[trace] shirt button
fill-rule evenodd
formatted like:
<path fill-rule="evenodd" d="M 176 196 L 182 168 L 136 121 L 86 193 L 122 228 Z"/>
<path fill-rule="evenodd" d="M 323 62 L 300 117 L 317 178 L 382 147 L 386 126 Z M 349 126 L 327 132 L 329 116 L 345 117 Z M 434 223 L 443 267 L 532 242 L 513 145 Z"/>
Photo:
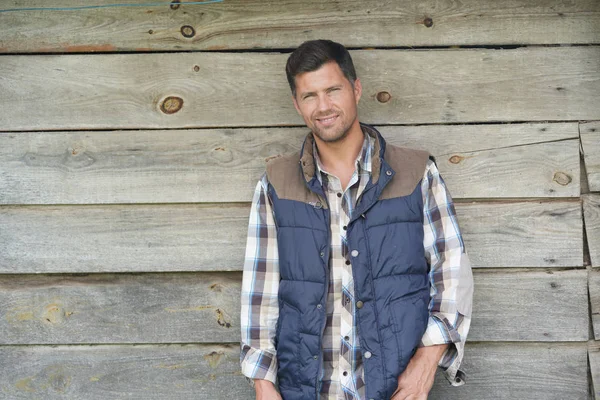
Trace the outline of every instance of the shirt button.
<path fill-rule="evenodd" d="M 320 252 L 320 256 L 323 257 L 324 257 L 324 252 Z"/>
<path fill-rule="evenodd" d="M 322 307 L 321 303 L 320 305 L 319 303 L 317 306 L 318 309 L 321 309 Z"/>
<path fill-rule="evenodd" d="M 347 230 L 347 226 L 344 225 L 343 228 L 343 230 Z"/>
<path fill-rule="evenodd" d="M 348 374 L 348 372 L 347 371 L 343 371 L 343 376 L 347 376 Z"/>
<path fill-rule="evenodd" d="M 350 337 L 349 339 L 349 336 L 344 336 L 344 340 L 349 341 Z"/>
<path fill-rule="evenodd" d="M 368 358 L 367 359 L 371 357 L 372 353 L 371 355 L 371 352 L 367 351 L 364 353 L 364 358 Z"/>
<path fill-rule="evenodd" d="M 342 193 L 338 192 L 337 195 L 337 197 L 342 197 Z"/>
<path fill-rule="evenodd" d="M 313 359 L 317 360 L 319 358 L 317 357 L 319 356 L 315 355 L 314 354 Z"/>
<path fill-rule="evenodd" d="M 346 265 L 350 265 L 352 263 L 348 260 L 346 260 L 345 263 Z"/>
<path fill-rule="evenodd" d="M 356 302 L 356 307 L 359 309 L 363 307 L 363 302 L 359 300 L 359 301 Z"/>
<path fill-rule="evenodd" d="M 351 255 L 353 257 L 357 257 L 359 253 L 357 250 L 352 250 Z"/>

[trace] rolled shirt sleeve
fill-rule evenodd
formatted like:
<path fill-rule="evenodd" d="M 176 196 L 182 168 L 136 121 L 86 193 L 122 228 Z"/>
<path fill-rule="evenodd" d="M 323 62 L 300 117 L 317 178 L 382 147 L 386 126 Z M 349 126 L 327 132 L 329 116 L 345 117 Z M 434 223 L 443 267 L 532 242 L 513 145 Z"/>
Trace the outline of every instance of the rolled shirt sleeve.
<path fill-rule="evenodd" d="M 254 387 L 254 379 L 266 379 L 276 384 L 277 369 L 276 352 L 274 340 L 279 311 L 278 301 L 279 271 L 276 227 L 272 212 L 272 207 L 267 195 L 267 179 L 265 173 L 257 184 L 253 198 L 250 214 L 242 282 L 240 323 L 241 331 L 241 343 L 240 362 L 242 372 L 250 385 Z"/>
<path fill-rule="evenodd" d="M 422 183 L 424 211 L 424 243 L 425 255 L 430 265 L 431 300 L 429 306 L 429 318 L 427 328 L 419 346 L 428 346 L 442 344 L 450 344 L 438 363 L 445 376 L 453 386 L 462 386 L 465 382 L 465 373 L 459 369 L 464 355 L 464 346 L 471 322 L 473 283 L 472 270 L 459 227 L 452 198 L 440 174 L 434 161 L 429 159 Z"/>

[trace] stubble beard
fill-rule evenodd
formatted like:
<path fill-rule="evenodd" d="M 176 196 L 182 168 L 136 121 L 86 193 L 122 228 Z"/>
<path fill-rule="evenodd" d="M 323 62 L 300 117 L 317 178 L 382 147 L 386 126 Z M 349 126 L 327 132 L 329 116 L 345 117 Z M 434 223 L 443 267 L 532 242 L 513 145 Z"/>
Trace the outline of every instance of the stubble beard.
<path fill-rule="evenodd" d="M 328 143 L 332 143 L 340 141 L 344 139 L 349 134 L 352 122 L 343 125 L 338 129 L 329 131 L 318 128 L 316 121 L 313 127 L 313 134 L 324 142 Z M 338 117 L 343 123 L 345 114 L 338 113 Z"/>

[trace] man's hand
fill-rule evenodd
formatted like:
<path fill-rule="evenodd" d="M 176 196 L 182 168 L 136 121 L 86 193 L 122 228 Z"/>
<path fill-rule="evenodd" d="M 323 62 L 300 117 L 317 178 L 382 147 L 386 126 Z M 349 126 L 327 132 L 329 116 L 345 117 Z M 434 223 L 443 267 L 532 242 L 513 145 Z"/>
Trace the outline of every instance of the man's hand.
<path fill-rule="evenodd" d="M 256 394 L 256 400 L 282 400 L 281 395 L 277 391 L 273 383 L 267 380 L 259 379 L 254 379 Z"/>
<path fill-rule="evenodd" d="M 447 343 L 441 345 L 427 346 L 418 348 L 404 371 L 398 378 L 398 387 L 391 397 L 391 400 L 426 400 L 429 392 L 433 384 L 438 363 L 447 347 Z"/>

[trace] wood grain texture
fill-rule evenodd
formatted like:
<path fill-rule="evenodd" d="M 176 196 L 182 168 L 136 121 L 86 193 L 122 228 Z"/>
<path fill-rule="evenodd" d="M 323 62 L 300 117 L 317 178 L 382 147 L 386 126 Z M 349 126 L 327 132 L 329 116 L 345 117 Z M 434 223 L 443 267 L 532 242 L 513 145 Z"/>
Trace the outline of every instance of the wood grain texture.
<path fill-rule="evenodd" d="M 208 5 L 182 5 L 174 11 L 167 5 L 159 7 L 125 7 L 56 12 L 38 11 L 0 13 L 0 50 L 4 52 L 70 52 L 162 50 L 211 50 L 297 47 L 303 40 L 329 38 L 353 47 L 439 46 L 456 45 L 585 43 L 600 43 L 597 27 L 600 23 L 600 8 L 595 0 L 583 0 L 553 3 L 520 1 L 497 2 L 492 0 L 453 2 L 449 0 L 412 2 L 408 0 L 388 2 L 375 0 L 334 2 L 308 1 L 280 1 L 272 2 L 240 0 L 228 0 L 221 3 Z M 74 6 L 72 2 L 65 0 L 17 0 L 1 7 L 6 8 Z M 181 31 L 182 26 L 191 26 L 195 30 L 193 38 L 184 37 Z M 107 5 L 121 2 L 117 0 L 104 0 L 93 3 Z M 144 0 L 133 0 L 128 3 L 148 3 Z M 426 18 L 432 19 L 429 28 L 425 23 Z M 29 35 L 19 35 L 25 29 Z"/>
<path fill-rule="evenodd" d="M 592 323 L 594 334 L 594 338 L 599 341 L 600 337 L 600 269 L 591 269 L 589 272 L 589 298 L 591 310 Z"/>
<path fill-rule="evenodd" d="M 16 347 L 0 347 L 0 362 L 3 372 L 0 376 L 0 393 L 11 399 L 31 399 L 35 398 L 52 399 L 148 399 L 252 399 L 253 390 L 242 376 L 239 361 L 239 345 L 203 345 L 190 344 L 186 345 L 90 346 L 72 346 L 40 347 L 36 346 Z"/>
<path fill-rule="evenodd" d="M 600 341 L 590 341 L 588 345 L 588 355 L 590 370 L 592 381 L 593 387 L 592 387 L 594 399 L 600 397 Z"/>
<path fill-rule="evenodd" d="M 249 205 L 187 205 L 44 206 L 0 206 L 0 254 L 0 273 L 115 272 L 201 271 L 242 270 L 247 232 Z M 570 267 L 583 265 L 581 205 L 577 202 L 555 201 L 547 202 L 463 203 L 456 205 L 458 218 L 468 252 L 474 267 Z"/>
<path fill-rule="evenodd" d="M 0 304 L 4 305 L 0 313 L 0 344 L 182 343 L 197 342 L 240 342 L 240 316 L 241 272 L 225 273 L 181 273 L 132 275 L 126 274 L 94 274 L 86 276 L 64 276 L 0 275 Z M 505 270 L 492 273 L 476 269 L 473 317 L 468 341 L 588 341 L 587 275 L 586 270 L 509 272 Z"/>
<path fill-rule="evenodd" d="M 588 194 L 582 195 L 583 205 L 583 213 L 585 221 L 585 226 L 587 238 L 587 242 L 591 260 L 591 265 L 595 267 L 600 267 L 600 194 Z"/>
<path fill-rule="evenodd" d="M 47 399 L 104 399 L 108 398 L 157 399 L 173 398 L 184 399 L 254 399 L 253 392 L 241 374 L 239 364 L 239 345 L 204 345 L 72 346 L 18 346 L 0 347 L 0 360 L 4 372 L 0 376 L 1 392 L 12 399 L 42 398 Z M 587 369 L 587 351 L 585 343 L 563 344 L 488 343 L 466 345 L 464 365 L 467 375 L 467 384 L 458 388 L 450 387 L 442 376 L 437 376 L 430 399 L 567 399 L 587 399 L 588 388 Z"/>
<path fill-rule="evenodd" d="M 161 206 L 138 205 L 134 206 L 90 206 L 6 207 L 0 208 L 0 225 L 7 228 L 0 230 L 0 273 L 81 272 L 130 272 L 153 271 L 241 270 L 246 242 L 249 206 L 230 205 L 226 206 L 190 205 Z"/>
<path fill-rule="evenodd" d="M 511 202 L 509 203 L 465 203 L 457 204 L 457 217 L 464 238 L 467 251 L 474 267 L 555 267 L 583 266 L 581 206 L 577 202 Z"/>
<path fill-rule="evenodd" d="M 118 129 L 271 126 L 304 125 L 294 108 L 284 71 L 287 54 L 269 53 L 167 53 L 149 54 L 110 54 L 59 56 L 4 56 L 0 67 L 0 125 L 3 131 L 103 129 Z M 449 123 L 465 122 L 587 120 L 600 119 L 600 108 L 596 107 L 600 98 L 600 47 L 592 46 L 571 47 L 537 47 L 508 50 L 464 49 L 416 51 L 384 50 L 352 51 L 358 75 L 363 83 L 363 93 L 358 113 L 364 121 L 375 124 Z M 384 103 L 377 101 L 377 93 L 389 92 L 390 100 Z M 30 113 L 36 109 L 35 119 Z"/>
<path fill-rule="evenodd" d="M 221 202 L 251 201 L 255 185 L 265 168 L 265 160 L 276 155 L 299 150 L 309 128 L 287 128 L 253 129 L 244 129 L 90 132 L 29 132 L 0 134 L 0 204 L 63 204 Z M 579 165 L 578 127 L 576 123 L 537 124 L 458 125 L 442 126 L 387 126 L 380 128 L 388 143 L 428 150 L 437 157 L 438 167 L 454 198 L 527 197 L 568 197 L 579 196 Z"/>
<path fill-rule="evenodd" d="M 583 270 L 510 272 L 503 270 L 497 272 L 475 271 L 474 278 L 474 293 L 472 322 L 467 341 L 587 341 L 589 327 L 587 283 L 587 271 Z M 558 325 L 555 321 L 562 321 Z"/>
<path fill-rule="evenodd" d="M 499 343 L 495 344 L 467 344 L 465 349 L 464 368 L 467 374 L 467 384 L 457 388 L 450 387 L 438 373 L 433 389 L 428 399 L 552 399 L 588 399 L 587 359 L 586 344 L 552 344 Z"/>
<path fill-rule="evenodd" d="M 600 121 L 592 121 L 594 122 L 582 123 L 580 125 L 581 143 L 583 152 L 589 190 L 596 192 L 600 191 Z"/>
<path fill-rule="evenodd" d="M 238 272 L 222 273 L 119 274 L 115 275 L 95 274 L 84 276 L 64 276 L 0 275 L 0 301 L 3 306 L 0 316 L 0 343 L 5 344 L 158 343 L 221 342 L 240 342 L 240 298 L 242 274 Z"/>

